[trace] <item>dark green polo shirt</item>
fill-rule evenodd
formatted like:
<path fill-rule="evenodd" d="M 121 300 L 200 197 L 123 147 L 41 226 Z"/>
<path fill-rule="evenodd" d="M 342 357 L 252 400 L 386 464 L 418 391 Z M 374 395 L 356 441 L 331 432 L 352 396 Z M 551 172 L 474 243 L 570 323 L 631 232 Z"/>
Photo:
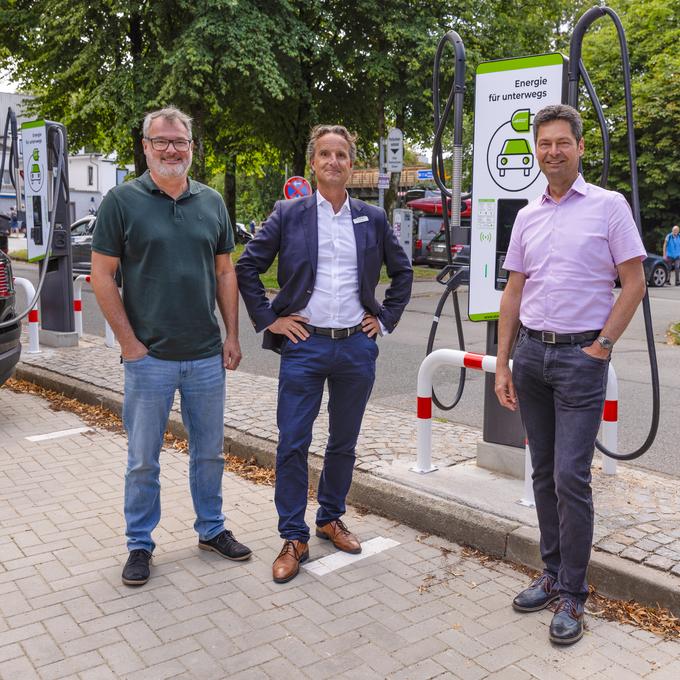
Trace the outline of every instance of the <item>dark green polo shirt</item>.
<path fill-rule="evenodd" d="M 160 190 L 147 172 L 140 177 L 116 187 L 107 193 L 98 210 L 92 248 L 97 253 L 120 258 L 123 281 L 123 301 L 127 315 L 137 338 L 148 347 L 151 356 L 168 360 L 192 360 L 206 358 L 220 353 L 222 348 L 221 336 L 215 313 L 216 293 L 215 256 L 234 250 L 233 232 L 223 199 L 215 190 L 189 179 L 189 189 L 175 200 Z"/>

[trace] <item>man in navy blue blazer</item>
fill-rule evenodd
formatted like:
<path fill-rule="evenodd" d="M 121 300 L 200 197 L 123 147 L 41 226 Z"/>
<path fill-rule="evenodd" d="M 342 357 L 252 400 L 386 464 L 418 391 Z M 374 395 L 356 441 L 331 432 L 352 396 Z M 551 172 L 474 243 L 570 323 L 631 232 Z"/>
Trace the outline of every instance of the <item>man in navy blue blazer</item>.
<path fill-rule="evenodd" d="M 365 408 L 374 382 L 378 336 L 393 331 L 410 297 L 413 274 L 409 259 L 396 239 L 384 211 L 348 196 L 346 189 L 356 155 L 356 138 L 341 125 L 317 125 L 312 131 L 306 154 L 317 181 L 317 190 L 312 196 L 279 202 L 236 264 L 239 288 L 256 331 L 264 331 L 263 346 L 281 353 L 277 411 L 278 437 L 275 498 L 283 547 L 273 565 L 273 581 L 283 584 L 298 575 L 299 565 L 308 558 L 309 528 L 305 522 L 308 485 L 307 452 L 312 439 L 312 428 L 320 408 L 325 382 L 328 386 L 329 434 L 318 490 L 319 507 L 316 517 L 316 536 L 332 541 L 336 548 L 352 553 L 361 553 L 361 544 L 342 521 L 353 472 L 356 445 Z M 277 255 L 279 293 L 269 301 L 259 275 L 269 269 Z M 381 304 L 374 296 L 383 263 L 392 281 Z"/>

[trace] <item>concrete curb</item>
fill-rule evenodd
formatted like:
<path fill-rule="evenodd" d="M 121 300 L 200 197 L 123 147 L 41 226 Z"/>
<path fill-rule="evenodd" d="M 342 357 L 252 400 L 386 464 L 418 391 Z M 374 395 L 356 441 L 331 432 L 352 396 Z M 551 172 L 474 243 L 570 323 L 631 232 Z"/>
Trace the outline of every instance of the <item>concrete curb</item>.
<path fill-rule="evenodd" d="M 497 515 L 454 501 L 420 491 L 394 481 L 355 469 L 348 501 L 384 516 L 403 522 L 416 529 L 476 548 L 484 552 L 520 565 L 541 569 L 538 530 Z M 677 577 L 598 551 L 593 551 L 589 570 L 589 580 L 601 594 L 618 599 L 633 600 L 645 605 L 665 607 L 676 615 L 680 615 L 680 582 Z M 120 415 L 123 403 L 122 395 L 54 372 L 20 363 L 17 367 L 16 377 L 65 394 L 87 404 L 100 405 Z M 273 442 L 243 433 L 233 428 L 225 427 L 225 451 L 246 460 L 255 459 L 260 465 L 275 467 L 276 447 Z M 309 456 L 310 484 L 317 484 L 323 462 L 319 456 Z M 184 436 L 185 431 L 179 414 L 172 412 L 168 428 L 173 434 Z"/>

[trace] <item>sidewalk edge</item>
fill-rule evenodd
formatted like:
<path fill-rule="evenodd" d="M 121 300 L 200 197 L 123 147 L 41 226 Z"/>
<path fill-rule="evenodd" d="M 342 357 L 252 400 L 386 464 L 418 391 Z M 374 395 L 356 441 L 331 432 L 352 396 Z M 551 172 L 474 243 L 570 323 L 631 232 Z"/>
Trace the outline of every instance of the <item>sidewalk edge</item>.
<path fill-rule="evenodd" d="M 497 557 L 536 569 L 542 569 L 537 529 L 523 526 L 506 518 L 473 508 L 464 504 L 419 491 L 392 481 L 355 469 L 348 500 L 352 504 L 363 506 L 373 512 L 403 522 L 416 529 L 476 548 Z M 623 600 L 633 599 L 642 604 L 668 608 L 674 615 L 680 615 L 680 579 L 669 574 L 636 564 L 613 555 L 593 550 L 588 578 L 601 594 Z M 123 402 L 122 395 L 49 370 L 20 364 L 16 367 L 16 377 L 65 394 L 87 404 L 103 406 L 120 415 Z M 274 443 L 225 426 L 225 451 L 243 459 L 255 458 L 259 464 L 270 467 L 275 465 L 276 447 Z M 309 456 L 310 485 L 316 485 L 321 471 L 322 460 L 316 456 Z M 179 414 L 171 413 L 169 428 L 175 435 L 186 435 Z"/>

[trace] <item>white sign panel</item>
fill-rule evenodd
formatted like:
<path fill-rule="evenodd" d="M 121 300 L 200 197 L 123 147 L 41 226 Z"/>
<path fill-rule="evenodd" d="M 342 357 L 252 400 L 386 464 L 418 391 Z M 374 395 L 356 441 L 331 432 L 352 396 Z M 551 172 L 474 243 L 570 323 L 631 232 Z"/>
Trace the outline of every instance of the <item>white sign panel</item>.
<path fill-rule="evenodd" d="M 540 109 L 549 104 L 562 103 L 565 90 L 566 69 L 564 57 L 558 53 L 481 63 L 478 67 L 476 77 L 472 204 L 469 318 L 474 321 L 498 319 L 501 295 L 508 277 L 503 265 L 516 213 L 529 202 L 543 193 L 547 183 L 536 162 L 533 134 L 533 118 Z"/>
<path fill-rule="evenodd" d="M 47 135 L 44 121 L 38 120 L 23 123 L 21 128 L 22 132 L 22 146 L 24 177 L 24 191 L 25 199 L 28 261 L 36 261 L 45 258 L 49 227 L 49 198 L 50 193 L 48 169 L 47 148 Z"/>
<path fill-rule="evenodd" d="M 402 131 L 396 128 L 391 128 L 389 131 L 387 141 L 387 171 L 390 173 L 397 172 L 401 172 L 403 168 L 403 135 Z"/>

